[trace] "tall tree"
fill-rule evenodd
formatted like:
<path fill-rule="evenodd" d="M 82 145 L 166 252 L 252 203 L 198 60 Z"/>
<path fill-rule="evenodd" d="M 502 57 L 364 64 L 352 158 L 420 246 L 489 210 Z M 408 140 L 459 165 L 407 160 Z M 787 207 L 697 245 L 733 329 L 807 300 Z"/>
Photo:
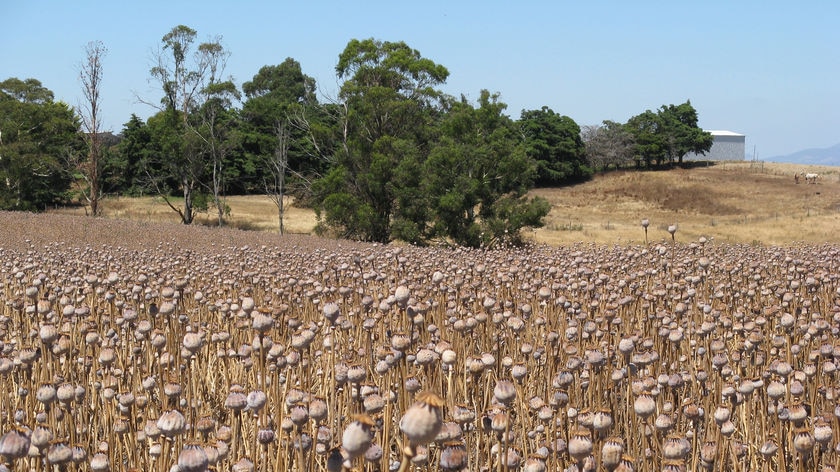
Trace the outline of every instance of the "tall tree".
<path fill-rule="evenodd" d="M 682 163 L 684 155 L 689 152 L 703 154 L 710 149 L 713 141 L 711 134 L 700 129 L 697 125 L 698 120 L 697 113 L 689 101 L 679 105 L 664 105 L 655 112 L 648 110 L 641 114 L 631 118 L 625 126 L 626 130 L 632 134 L 635 142 L 634 147 L 638 162 L 643 160 L 649 168 L 654 161 L 658 167 L 666 161 L 670 164 L 677 162 Z"/>
<path fill-rule="evenodd" d="M 442 93 L 437 87 L 444 83 L 449 74 L 446 68 L 422 56 L 403 42 L 384 42 L 372 39 L 350 41 L 340 56 L 336 68 L 338 78 L 344 80 L 338 96 L 347 107 L 344 152 L 340 152 L 330 173 L 321 178 L 315 188 L 320 227 L 349 238 L 385 242 L 391 239 L 392 224 L 400 218 L 395 191 L 395 170 L 410 161 L 421 162 L 428 148 L 430 120 L 439 109 Z"/>
<path fill-rule="evenodd" d="M 630 118 L 625 125 L 626 130 L 633 136 L 634 144 L 634 157 L 638 164 L 644 161 L 646 167 L 650 167 L 654 161 L 658 167 L 666 157 L 664 127 L 660 116 L 650 110 L 646 110 L 645 112 Z"/>
<path fill-rule="evenodd" d="M 243 105 L 242 115 L 245 127 L 243 146 L 246 161 L 259 168 L 278 169 L 277 152 L 278 130 L 283 127 L 285 137 L 284 168 L 290 181 L 284 179 L 284 193 L 290 188 L 293 194 L 300 197 L 307 193 L 311 178 L 325 170 L 325 157 L 316 149 L 318 142 L 310 139 L 313 124 L 311 120 L 319 106 L 315 97 L 315 80 L 303 73 L 299 63 L 292 58 L 288 58 L 279 65 L 263 66 L 252 80 L 243 84 L 242 88 L 247 99 Z M 271 181 L 277 182 L 275 177 L 256 183 L 263 187 L 267 185 L 276 190 Z"/>
<path fill-rule="evenodd" d="M 85 59 L 81 66 L 79 77 L 82 87 L 84 102 L 80 107 L 80 114 L 86 144 L 88 149 L 86 159 L 80 161 L 78 168 L 87 186 L 84 195 L 92 216 L 100 216 L 101 212 L 100 204 L 103 180 L 102 174 L 103 164 L 103 142 L 105 138 L 102 133 L 101 126 L 101 92 L 103 76 L 103 60 L 107 53 L 107 49 L 101 41 L 91 41 L 85 47 Z"/>
<path fill-rule="evenodd" d="M 79 134 L 80 124 L 73 110 L 64 103 L 53 101 L 53 93 L 37 80 L 11 78 L 0 82 L 0 208 L 10 210 L 42 211 L 49 205 L 65 201 L 72 179 L 72 173 L 68 165 L 82 149 L 83 144 Z"/>
<path fill-rule="evenodd" d="M 592 171 L 587 164 L 585 156 L 585 147 L 581 138 L 579 126 L 570 117 L 557 114 L 549 108 L 544 106 L 539 110 L 523 110 L 519 123 L 524 139 L 528 156 L 538 164 L 536 184 L 546 186 L 557 185 L 570 182 L 583 180 L 591 177 Z"/>
<path fill-rule="evenodd" d="M 196 131 L 197 123 L 191 119 L 219 89 L 229 89 L 221 77 L 228 54 L 222 46 L 218 37 L 198 45 L 193 53 L 192 47 L 196 37 L 196 31 L 184 25 L 178 25 L 162 37 L 162 47 L 156 56 L 156 63 L 150 71 L 151 77 L 160 84 L 164 95 L 158 106 L 173 133 L 164 150 L 165 154 L 160 156 L 167 175 L 149 175 L 150 181 L 157 192 L 180 217 L 183 224 L 192 224 L 194 217 L 194 205 L 196 197 L 207 185 L 205 180 L 208 167 L 206 137 Z M 169 197 L 169 192 L 163 182 L 170 175 L 176 178 L 183 197 L 183 205 L 178 209 Z"/>
<path fill-rule="evenodd" d="M 477 109 L 464 99 L 453 103 L 441 124 L 441 138 L 431 152 L 420 173 L 424 178 L 421 192 L 423 205 L 430 209 L 432 223 L 430 236 L 444 238 L 460 245 L 475 247 L 520 242 L 520 229 L 526 226 L 539 227 L 550 206 L 545 200 L 525 197 L 537 175 L 537 164 L 528 156 L 515 123 L 503 113 L 507 106 L 486 90 L 481 90 Z"/>
<path fill-rule="evenodd" d="M 688 101 L 679 105 L 664 105 L 660 108 L 658 113 L 662 121 L 666 135 L 665 140 L 665 147 L 666 155 L 671 164 L 676 161 L 682 164 L 684 156 L 688 153 L 704 154 L 710 150 L 713 140 L 712 134 L 702 130 L 698 125 L 698 117 L 697 110 Z"/>

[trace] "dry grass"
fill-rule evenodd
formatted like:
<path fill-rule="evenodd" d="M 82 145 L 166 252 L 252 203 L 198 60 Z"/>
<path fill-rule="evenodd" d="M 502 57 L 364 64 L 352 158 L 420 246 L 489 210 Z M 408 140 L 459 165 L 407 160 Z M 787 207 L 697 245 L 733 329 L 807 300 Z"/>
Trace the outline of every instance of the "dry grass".
<path fill-rule="evenodd" d="M 690 241 L 703 236 L 729 242 L 775 244 L 834 241 L 840 228 L 840 169 L 833 167 L 809 167 L 781 164 L 743 162 L 722 164 L 689 170 L 677 169 L 665 171 L 612 173 L 578 186 L 536 190 L 532 192 L 545 198 L 553 205 L 545 227 L 535 232 L 536 241 L 552 244 L 565 244 L 578 242 L 615 243 L 623 244 L 643 242 L 645 236 L 639 221 L 644 218 L 650 219 L 649 238 L 653 241 L 671 238 L 665 230 L 669 224 L 678 224 L 677 240 Z M 819 172 L 823 177 L 817 184 L 795 183 L 793 175 L 806 169 L 810 172 Z"/>
<path fill-rule="evenodd" d="M 533 190 L 533 194 L 546 198 L 553 205 L 544 227 L 528 235 L 538 242 L 554 245 L 587 242 L 603 244 L 627 244 L 644 242 L 644 233 L 639 223 L 642 218 L 650 218 L 649 239 L 655 241 L 670 238 L 666 230 L 670 224 L 678 224 L 677 240 L 693 241 L 702 236 L 735 243 L 787 244 L 795 242 L 816 243 L 835 240 L 840 228 L 840 168 L 834 167 L 753 162 L 721 163 L 704 168 L 641 172 L 627 171 L 598 176 L 590 182 L 570 187 Z M 231 211 L 225 223 L 233 228 L 271 231 L 278 230 L 277 208 L 269 198 L 262 196 L 236 196 L 226 199 Z M 159 198 L 106 199 L 104 203 L 105 217 L 154 222 L 179 222 L 178 216 Z M 308 209 L 295 207 L 289 200 L 285 221 L 286 232 L 311 234 L 316 222 L 314 213 Z M 794 172 L 818 172 L 823 176 L 819 184 L 794 183 Z M 214 213 L 198 215 L 196 223 L 215 225 Z M 84 208 L 55 210 L 60 213 L 84 214 Z"/>
<path fill-rule="evenodd" d="M 225 221 L 226 226 L 239 229 L 278 232 L 278 211 L 274 202 L 268 196 L 235 196 L 226 198 L 226 203 L 230 208 L 230 212 Z M 181 218 L 162 199 L 154 197 L 142 197 L 134 198 L 121 197 L 104 199 L 103 204 L 103 216 L 107 218 L 128 219 L 146 222 L 179 223 Z M 316 223 L 314 212 L 305 208 L 295 207 L 293 198 L 287 198 L 285 206 L 284 226 L 287 233 L 298 234 L 310 234 Z M 214 227 L 217 223 L 215 209 L 211 208 L 208 212 L 198 214 L 195 223 Z M 82 207 L 54 209 L 55 214 L 84 215 L 86 210 Z M 180 201 L 173 200 L 174 205 L 179 206 Z"/>

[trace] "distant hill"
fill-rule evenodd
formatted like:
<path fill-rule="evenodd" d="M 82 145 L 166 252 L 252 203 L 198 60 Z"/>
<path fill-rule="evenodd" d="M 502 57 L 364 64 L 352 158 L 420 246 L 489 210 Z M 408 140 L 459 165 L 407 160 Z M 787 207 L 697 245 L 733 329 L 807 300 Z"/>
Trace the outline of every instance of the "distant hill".
<path fill-rule="evenodd" d="M 817 165 L 836 166 L 840 166 L 840 143 L 827 148 L 816 148 L 803 150 L 790 154 L 781 156 L 777 156 L 764 159 L 765 161 L 774 162 Z"/>

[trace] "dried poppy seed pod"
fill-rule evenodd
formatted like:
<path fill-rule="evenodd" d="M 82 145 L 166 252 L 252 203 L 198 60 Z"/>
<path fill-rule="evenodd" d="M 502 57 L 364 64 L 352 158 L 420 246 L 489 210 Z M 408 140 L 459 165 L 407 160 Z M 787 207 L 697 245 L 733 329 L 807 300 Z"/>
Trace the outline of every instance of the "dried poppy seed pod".
<path fill-rule="evenodd" d="M 650 417 L 656 410 L 656 403 L 648 390 L 638 395 L 634 401 L 634 410 L 637 415 L 644 419 Z"/>
<path fill-rule="evenodd" d="M 172 438 L 183 433 L 186 428 L 186 418 L 177 410 L 170 410 L 163 413 L 156 422 L 156 426 L 165 437 Z"/>
<path fill-rule="evenodd" d="M 244 393 L 244 389 L 238 385 L 234 385 L 230 387 L 230 392 L 226 398 L 224 406 L 232 410 L 236 411 L 240 411 L 246 408 L 248 404 L 247 397 Z"/>
<path fill-rule="evenodd" d="M 795 450 L 802 456 L 809 456 L 812 454 L 815 444 L 815 440 L 813 435 L 807 427 L 802 427 L 795 430 L 796 433 L 793 442 Z"/>
<path fill-rule="evenodd" d="M 110 472 L 110 466 L 108 456 L 102 452 L 98 452 L 91 458 L 90 463 L 90 467 L 92 471 L 97 472 Z"/>
<path fill-rule="evenodd" d="M 818 443 L 822 446 L 826 446 L 830 443 L 833 438 L 833 431 L 830 423 L 823 417 L 818 417 L 814 423 L 814 430 L 813 434 L 816 441 Z"/>
<path fill-rule="evenodd" d="M 675 434 L 671 434 L 666 439 L 663 445 L 662 450 L 663 457 L 667 459 L 685 459 L 691 451 L 691 443 L 683 436 Z"/>
<path fill-rule="evenodd" d="M 578 429 L 573 434 L 568 443 L 568 453 L 578 462 L 579 462 L 592 453 L 593 445 L 591 434 L 588 430 L 582 429 Z"/>
<path fill-rule="evenodd" d="M 516 397 L 516 387 L 510 380 L 498 380 L 496 383 L 493 391 L 495 399 L 500 403 L 508 406 Z"/>
<path fill-rule="evenodd" d="M 437 394 L 428 391 L 417 394 L 415 403 L 408 408 L 400 420 L 399 427 L 409 440 L 408 450 L 403 452 L 409 456 L 413 456 L 415 446 L 424 445 L 434 440 L 442 426 L 442 408 L 445 403 Z"/>
<path fill-rule="evenodd" d="M 25 430 L 15 428 L 0 437 L 0 455 L 10 460 L 21 458 L 27 455 L 30 447 L 30 439 Z"/>
<path fill-rule="evenodd" d="M 51 464 L 60 465 L 65 464 L 71 461 L 73 456 L 73 450 L 62 441 L 58 441 L 50 446 L 47 451 L 47 461 Z"/>
<path fill-rule="evenodd" d="M 615 436 L 606 439 L 601 449 L 601 464 L 608 470 L 614 470 L 619 464 L 624 451 L 624 442 L 622 438 Z"/>
<path fill-rule="evenodd" d="M 177 463 L 178 467 L 181 472 L 202 472 L 206 471 L 209 464 L 208 457 L 204 449 L 201 445 L 194 443 L 186 443 L 179 454 Z"/>
<path fill-rule="evenodd" d="M 700 462 L 702 467 L 706 469 L 711 469 L 714 465 L 715 460 L 717 456 L 718 448 L 716 441 L 705 441 L 701 447 L 700 452 Z"/>
<path fill-rule="evenodd" d="M 342 437 L 342 446 L 348 457 L 351 460 L 364 454 L 369 447 L 373 437 L 373 431 L 374 421 L 366 414 L 352 416 L 353 420 L 349 423 L 343 432 Z"/>
<path fill-rule="evenodd" d="M 445 443 L 444 443 L 440 458 L 440 464 L 441 470 L 449 472 L 458 472 L 466 469 L 468 465 L 469 457 L 466 450 L 466 446 L 460 441 L 450 441 Z"/>
<path fill-rule="evenodd" d="M 184 335 L 182 343 L 182 347 L 191 354 L 195 354 L 203 347 L 204 343 L 204 337 L 199 333 L 193 332 L 189 332 Z"/>

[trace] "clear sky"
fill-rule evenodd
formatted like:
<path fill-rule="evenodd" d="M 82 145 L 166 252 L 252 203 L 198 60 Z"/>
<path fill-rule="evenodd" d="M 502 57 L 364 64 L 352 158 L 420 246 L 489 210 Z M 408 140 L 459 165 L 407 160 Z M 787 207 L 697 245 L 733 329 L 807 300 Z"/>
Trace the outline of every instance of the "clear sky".
<path fill-rule="evenodd" d="M 37 78 L 61 100 L 77 107 L 83 97 L 78 76 L 87 42 L 101 40 L 109 52 L 105 58 L 102 101 L 105 128 L 118 133 L 133 112 L 144 119 L 156 111 L 136 98 L 157 102 L 163 93 L 149 78 L 153 52 L 161 45 L 161 37 L 181 23 L 197 30 L 199 42 L 218 36 L 231 55 L 226 71 L 238 85 L 251 79 L 262 66 L 279 64 L 289 56 L 300 62 L 304 73 L 315 78 L 323 95 L 335 96 L 338 85 L 334 69 L 338 56 L 351 39 L 373 38 L 385 41 L 402 41 L 451 72 L 443 91 L 475 100 L 483 88 L 500 94 L 510 116 L 517 119 L 522 111 L 546 106 L 584 126 L 610 120 L 622 122 L 646 110 L 691 100 L 705 129 L 728 130 L 746 134 L 748 158 L 765 158 L 840 143 L 840 4 L 837 0 L 801 1 L 754 0 L 658 1 L 494 1 L 351 1 L 248 1 L 7 0 L 0 9 L 0 78 Z"/>

